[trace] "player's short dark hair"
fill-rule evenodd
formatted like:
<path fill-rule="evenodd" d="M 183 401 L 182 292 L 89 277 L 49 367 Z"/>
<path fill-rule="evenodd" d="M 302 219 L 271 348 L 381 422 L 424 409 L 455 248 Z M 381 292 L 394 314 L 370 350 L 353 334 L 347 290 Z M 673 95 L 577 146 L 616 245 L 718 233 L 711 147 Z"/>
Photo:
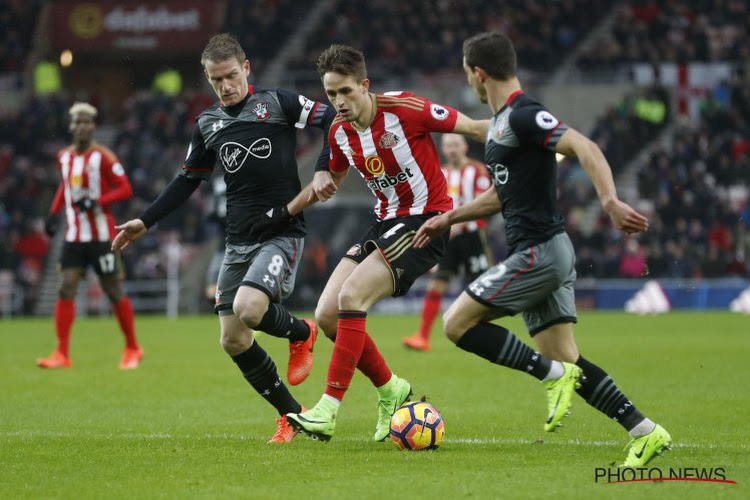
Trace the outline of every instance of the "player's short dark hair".
<path fill-rule="evenodd" d="M 348 76 L 352 76 L 358 81 L 362 81 L 367 78 L 367 74 L 365 60 L 363 53 L 358 49 L 347 45 L 337 44 L 333 44 L 320 55 L 317 62 L 317 70 L 321 78 L 328 72 L 334 72 Z"/>
<path fill-rule="evenodd" d="M 463 55 L 468 68 L 480 67 L 491 77 L 497 80 L 507 80 L 516 76 L 516 53 L 512 41 L 505 35 L 499 32 L 484 32 L 466 39 L 463 44 Z"/>
<path fill-rule="evenodd" d="M 237 39 L 232 35 L 228 33 L 221 33 L 211 37 L 206 46 L 201 56 L 201 64 L 205 66 L 207 61 L 218 63 L 232 59 L 236 59 L 242 65 L 246 59 L 245 53 Z"/>

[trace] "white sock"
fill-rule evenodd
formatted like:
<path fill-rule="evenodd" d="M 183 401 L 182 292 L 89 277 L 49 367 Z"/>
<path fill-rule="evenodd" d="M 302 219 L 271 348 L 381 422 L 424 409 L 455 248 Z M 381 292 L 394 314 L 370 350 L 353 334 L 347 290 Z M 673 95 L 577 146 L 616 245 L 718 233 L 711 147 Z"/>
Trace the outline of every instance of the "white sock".
<path fill-rule="evenodd" d="M 339 407 L 341 403 L 341 401 L 327 394 L 324 394 L 321 399 L 328 401 L 332 403 L 337 407 Z"/>
<path fill-rule="evenodd" d="M 644 418 L 642 421 L 629 431 L 629 435 L 634 438 L 641 437 L 650 433 L 655 429 L 656 424 L 648 418 Z"/>
<path fill-rule="evenodd" d="M 541 382 L 545 382 L 550 380 L 554 380 L 558 379 L 564 375 L 565 369 L 562 363 L 556 360 L 552 360 L 550 370 L 549 372 Z"/>

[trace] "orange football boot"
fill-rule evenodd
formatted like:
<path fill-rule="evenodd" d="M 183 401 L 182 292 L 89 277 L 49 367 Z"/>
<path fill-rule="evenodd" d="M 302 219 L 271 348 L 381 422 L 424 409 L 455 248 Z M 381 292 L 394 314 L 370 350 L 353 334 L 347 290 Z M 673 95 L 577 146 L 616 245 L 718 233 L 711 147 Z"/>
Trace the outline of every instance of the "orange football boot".
<path fill-rule="evenodd" d="M 140 360 L 143 356 L 143 352 L 139 347 L 134 349 L 132 348 L 126 348 L 122 356 L 121 360 L 119 364 L 119 369 L 125 370 L 128 369 L 134 369 L 138 368 Z"/>
<path fill-rule="evenodd" d="M 50 369 L 65 368 L 71 368 L 72 365 L 70 359 L 59 351 L 55 350 L 48 358 L 39 358 L 35 361 L 38 367 Z"/>
<path fill-rule="evenodd" d="M 290 352 L 287 373 L 287 378 L 290 385 L 298 385 L 307 378 L 311 371 L 313 363 L 313 349 L 317 334 L 317 326 L 312 320 L 304 319 L 303 321 L 307 324 L 310 332 L 308 339 L 304 341 L 291 342 L 289 345 Z"/>
<path fill-rule="evenodd" d="M 408 337 L 401 338 L 403 345 L 410 349 L 422 351 L 430 351 L 430 346 L 429 339 L 424 338 L 418 333 Z"/>
<path fill-rule="evenodd" d="M 268 442 L 269 444 L 288 443 L 300 432 L 289 425 L 286 419 L 286 415 L 281 415 L 276 420 L 277 427 L 275 433 Z M 306 409 L 303 405 L 300 412 L 306 411 Z"/>

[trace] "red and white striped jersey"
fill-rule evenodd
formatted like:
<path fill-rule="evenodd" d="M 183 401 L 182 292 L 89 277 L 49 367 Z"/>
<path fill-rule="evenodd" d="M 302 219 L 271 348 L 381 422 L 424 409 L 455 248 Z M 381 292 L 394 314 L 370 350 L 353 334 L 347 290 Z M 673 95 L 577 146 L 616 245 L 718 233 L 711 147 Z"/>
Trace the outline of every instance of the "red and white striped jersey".
<path fill-rule="evenodd" d="M 352 166 L 357 169 L 377 199 L 374 211 L 377 217 L 382 220 L 411 215 L 449 211 L 452 207 L 452 201 L 448 195 L 445 177 L 441 175 L 439 158 L 430 134 L 432 132 L 452 132 L 455 127 L 457 111 L 451 108 L 432 103 L 428 100 L 406 92 L 391 92 L 374 95 L 375 115 L 370 127 L 362 132 L 355 130 L 350 123 L 337 116 L 329 131 L 329 143 L 331 148 L 330 169 L 335 172 L 342 172 Z"/>
<path fill-rule="evenodd" d="M 470 160 L 459 168 L 451 168 L 446 165 L 442 167 L 443 174 L 445 175 L 448 187 L 448 194 L 452 198 L 454 207 L 464 205 L 472 201 L 483 192 L 490 188 L 491 182 L 486 166 L 474 160 Z M 485 219 L 477 219 L 479 220 L 467 222 L 464 226 L 463 233 L 473 232 L 479 229 L 487 227 Z"/>
<path fill-rule="evenodd" d="M 95 143 L 84 152 L 77 152 L 72 145 L 61 150 L 57 156 L 58 166 L 62 179 L 50 209 L 50 213 L 58 213 L 64 204 L 66 223 L 65 240 L 70 242 L 110 241 L 115 237 L 114 220 L 109 207 L 110 204 L 130 198 L 132 194 L 132 188 L 123 168 L 115 154 L 110 149 Z M 96 201 L 97 205 L 90 211 L 80 210 L 74 203 L 83 198 L 89 198 Z"/>

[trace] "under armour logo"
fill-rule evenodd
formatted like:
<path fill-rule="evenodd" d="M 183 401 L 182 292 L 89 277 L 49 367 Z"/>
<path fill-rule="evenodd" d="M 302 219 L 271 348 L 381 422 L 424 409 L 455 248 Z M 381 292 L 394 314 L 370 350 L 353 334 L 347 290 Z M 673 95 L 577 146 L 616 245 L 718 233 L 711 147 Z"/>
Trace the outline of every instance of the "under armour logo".
<path fill-rule="evenodd" d="M 212 125 L 212 128 L 213 132 L 216 132 L 222 128 L 223 128 L 224 124 L 223 120 L 219 120 L 218 122 L 214 122 Z"/>

